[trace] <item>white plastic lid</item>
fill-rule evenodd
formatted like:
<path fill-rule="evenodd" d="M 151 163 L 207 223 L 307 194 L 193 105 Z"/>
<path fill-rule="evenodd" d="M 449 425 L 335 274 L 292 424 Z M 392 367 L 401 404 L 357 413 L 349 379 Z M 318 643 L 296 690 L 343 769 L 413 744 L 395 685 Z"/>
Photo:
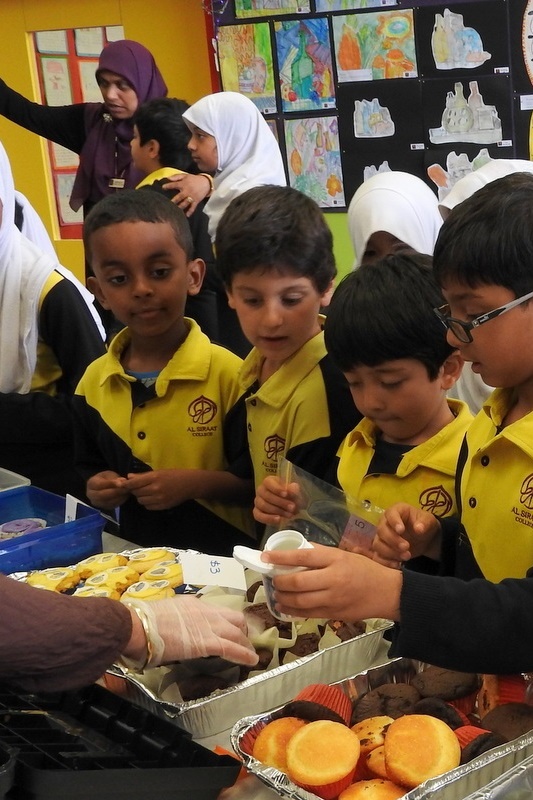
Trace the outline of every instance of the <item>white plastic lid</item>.
<path fill-rule="evenodd" d="M 233 557 L 241 564 L 245 567 L 264 574 L 269 574 L 274 570 L 274 565 L 268 564 L 261 560 L 261 551 L 241 545 L 236 545 L 233 550 Z"/>

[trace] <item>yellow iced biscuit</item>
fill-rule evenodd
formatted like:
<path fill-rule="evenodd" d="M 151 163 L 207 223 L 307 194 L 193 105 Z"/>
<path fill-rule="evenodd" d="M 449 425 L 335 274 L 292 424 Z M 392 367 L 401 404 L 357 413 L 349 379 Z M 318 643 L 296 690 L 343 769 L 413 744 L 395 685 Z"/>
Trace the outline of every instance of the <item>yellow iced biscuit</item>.
<path fill-rule="evenodd" d="M 127 565 L 128 561 L 127 557 L 120 554 L 111 552 L 112 553 L 104 553 L 93 555 L 79 562 L 76 567 L 81 578 L 85 579 L 104 570 L 114 567 Z"/>
<path fill-rule="evenodd" d="M 175 593 L 167 580 L 161 580 L 149 581 L 141 580 L 131 585 L 122 595 L 121 600 L 125 602 L 134 598 L 145 600 L 153 600 L 176 596 Z"/>
<path fill-rule="evenodd" d="M 162 562 L 157 566 L 143 573 L 143 579 L 148 581 L 167 580 L 172 588 L 183 584 L 183 574 L 182 565 L 175 561 L 173 562 Z"/>
<path fill-rule="evenodd" d="M 80 582 L 79 573 L 73 568 L 50 568 L 30 573 L 26 578 L 26 582 L 34 586 L 36 585 L 60 592 L 66 591 L 76 586 Z"/>
<path fill-rule="evenodd" d="M 173 554 L 167 549 L 153 547 L 155 548 L 146 548 L 135 551 L 129 557 L 129 564 L 141 574 L 157 565 L 162 561 L 175 560 Z"/>
<path fill-rule="evenodd" d="M 109 587 L 104 586 L 100 587 L 84 585 L 75 590 L 73 594 L 76 596 L 85 597 L 105 597 L 117 600 L 120 598 L 120 592 Z"/>
<path fill-rule="evenodd" d="M 117 590 L 122 591 L 130 585 L 138 580 L 139 576 L 138 572 L 133 568 L 128 565 L 111 568 L 95 574 L 88 578 L 85 583 L 86 586 L 102 587 L 103 586 Z"/>

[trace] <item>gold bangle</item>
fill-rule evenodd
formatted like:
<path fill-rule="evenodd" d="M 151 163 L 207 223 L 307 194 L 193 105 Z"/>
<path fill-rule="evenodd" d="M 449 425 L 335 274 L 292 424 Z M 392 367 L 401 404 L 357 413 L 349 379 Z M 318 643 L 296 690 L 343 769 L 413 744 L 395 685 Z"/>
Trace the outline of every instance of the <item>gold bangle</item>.
<path fill-rule="evenodd" d="M 199 175 L 207 178 L 210 184 L 210 189 L 208 194 L 207 197 L 210 197 L 214 190 L 214 181 L 212 176 L 208 173 L 207 173 L 201 172 L 203 173 L 199 173 Z"/>
<path fill-rule="evenodd" d="M 144 612 L 134 604 L 126 603 L 124 604 L 136 613 L 142 625 L 146 640 L 146 657 L 143 662 L 121 655 L 118 662 L 123 665 L 128 669 L 135 672 L 142 673 L 150 664 L 153 654 L 153 645 L 151 637 L 149 622 Z"/>

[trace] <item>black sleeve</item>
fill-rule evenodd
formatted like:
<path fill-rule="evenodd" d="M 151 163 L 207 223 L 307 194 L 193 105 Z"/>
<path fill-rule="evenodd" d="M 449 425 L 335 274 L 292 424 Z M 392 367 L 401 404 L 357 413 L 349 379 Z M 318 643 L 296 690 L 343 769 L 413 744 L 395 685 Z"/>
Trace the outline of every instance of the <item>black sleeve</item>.
<path fill-rule="evenodd" d="M 390 655 L 401 655 L 455 670 L 495 674 L 507 674 L 532 671 L 533 667 L 533 572 L 531 568 L 524 579 L 506 579 L 497 585 L 481 578 L 465 581 L 452 577 L 439 577 L 404 571 L 400 608 L 401 623 L 397 628 Z"/>
<path fill-rule="evenodd" d="M 74 284 L 64 277 L 48 292 L 42 304 L 39 319 L 39 332 L 41 337 L 54 353 L 63 374 L 58 387 L 60 392 L 70 396 L 74 394 L 75 388 L 89 363 L 105 353 L 105 346 L 87 305 Z"/>
<path fill-rule="evenodd" d="M 33 102 L 10 88 L 4 81 L 0 80 L 0 114 L 11 121 L 30 131 L 65 147 L 73 152 L 80 153 L 86 138 L 84 119 L 85 104 L 76 104 L 68 106 L 48 106 Z"/>

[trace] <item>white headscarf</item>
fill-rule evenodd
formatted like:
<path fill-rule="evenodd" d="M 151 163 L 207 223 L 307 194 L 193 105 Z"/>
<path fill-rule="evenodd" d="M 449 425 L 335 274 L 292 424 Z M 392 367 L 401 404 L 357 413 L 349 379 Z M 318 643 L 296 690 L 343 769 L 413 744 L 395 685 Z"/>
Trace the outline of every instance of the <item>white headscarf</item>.
<path fill-rule="evenodd" d="M 217 145 L 218 165 L 214 178 L 214 192 L 203 209 L 209 218 L 208 230 L 213 241 L 219 220 L 232 199 L 250 188 L 262 185 L 286 185 L 286 178 L 280 150 L 274 134 L 253 102 L 241 93 L 225 91 L 209 95 L 199 100 L 183 113 L 183 118 L 190 127 L 194 125 L 214 137 Z"/>
<path fill-rule="evenodd" d="M 75 285 L 87 305 L 101 336 L 105 341 L 106 335 L 102 320 L 95 307 L 93 294 L 80 282 L 72 272 L 58 262 L 55 248 L 41 219 L 27 198 L 20 191 L 15 191 L 16 202 L 22 207 L 23 218 L 22 225 L 22 234 L 40 250 L 51 257 L 55 265 L 55 270 L 68 280 Z"/>
<path fill-rule="evenodd" d="M 376 174 L 363 183 L 356 191 L 350 203 L 348 211 L 348 226 L 356 257 L 355 267 L 359 267 L 370 236 L 378 231 L 388 232 L 418 252 L 431 255 L 443 220 L 439 214 L 437 197 L 421 179 L 411 174 L 398 171 L 390 171 Z"/>
<path fill-rule="evenodd" d="M 37 354 L 38 326 L 38 307 L 40 295 L 45 282 L 55 267 L 50 258 L 22 236 L 14 223 L 15 193 L 13 179 L 7 154 L 0 142 L 0 200 L 2 204 L 0 230 L 0 392 L 27 393 L 30 389 L 32 377 L 35 369 Z"/>
<path fill-rule="evenodd" d="M 448 194 L 439 204 L 439 209 L 444 220 L 450 211 L 473 194 L 479 189 L 497 179 L 516 172 L 533 172 L 533 161 L 518 159 L 493 159 L 456 182 Z"/>

